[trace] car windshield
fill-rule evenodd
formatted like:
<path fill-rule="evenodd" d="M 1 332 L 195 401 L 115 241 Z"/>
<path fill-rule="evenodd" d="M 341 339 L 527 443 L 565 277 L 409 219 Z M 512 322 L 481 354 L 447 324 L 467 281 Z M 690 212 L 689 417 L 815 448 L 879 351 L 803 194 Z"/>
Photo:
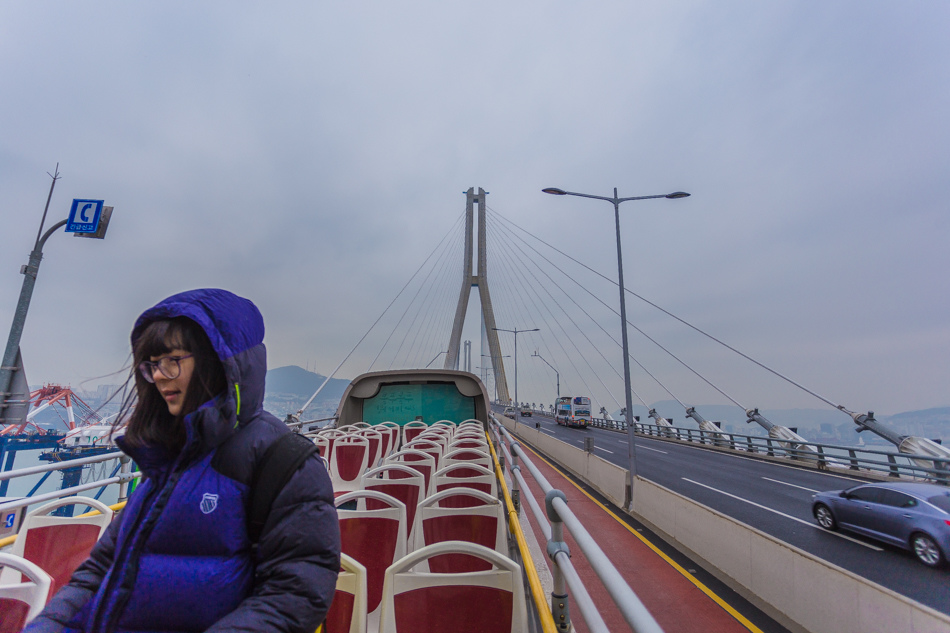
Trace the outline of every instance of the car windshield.
<path fill-rule="evenodd" d="M 933 497 L 928 498 L 928 502 L 942 510 L 950 514 L 950 493 L 932 496 Z"/>

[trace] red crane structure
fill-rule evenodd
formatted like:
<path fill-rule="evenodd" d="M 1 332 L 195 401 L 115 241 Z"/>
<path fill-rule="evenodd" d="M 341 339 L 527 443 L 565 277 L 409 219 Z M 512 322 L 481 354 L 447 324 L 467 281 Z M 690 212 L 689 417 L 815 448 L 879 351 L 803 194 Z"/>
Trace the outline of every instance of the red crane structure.
<path fill-rule="evenodd" d="M 80 427 L 102 422 L 102 417 L 80 398 L 70 387 L 52 384 L 48 384 L 31 392 L 30 397 L 31 410 L 22 423 L 7 424 L 0 428 L 0 436 L 18 435 L 25 433 L 27 428 L 31 429 L 34 434 L 44 435 L 52 431 L 37 425 L 34 421 L 35 416 L 44 410 L 51 407 L 57 412 L 67 431 Z"/>

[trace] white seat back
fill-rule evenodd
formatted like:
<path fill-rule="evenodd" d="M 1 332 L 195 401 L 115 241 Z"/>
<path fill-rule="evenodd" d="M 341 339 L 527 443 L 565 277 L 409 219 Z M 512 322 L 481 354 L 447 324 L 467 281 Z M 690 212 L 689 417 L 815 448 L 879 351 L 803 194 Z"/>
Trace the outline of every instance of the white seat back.
<path fill-rule="evenodd" d="M 7 553 L 0 553 L 0 567 L 11 572 L 8 576 L 17 578 L 9 582 L 0 582 L 0 619 L 1 631 L 18 631 L 28 622 L 37 616 L 43 609 L 52 595 L 51 591 L 53 578 L 37 565 L 19 556 Z M 25 577 L 27 581 L 21 581 L 21 577 Z"/>
<path fill-rule="evenodd" d="M 439 633 L 456 630 L 459 621 L 466 622 L 466 630 L 499 633 L 522 633 L 527 631 L 527 613 L 520 566 L 510 559 L 482 546 L 466 542 L 450 541 L 427 546 L 408 555 L 387 570 L 383 594 L 380 633 Z M 459 554 L 478 557 L 490 563 L 492 570 L 469 573 L 432 574 L 413 570 L 418 564 L 432 557 Z"/>

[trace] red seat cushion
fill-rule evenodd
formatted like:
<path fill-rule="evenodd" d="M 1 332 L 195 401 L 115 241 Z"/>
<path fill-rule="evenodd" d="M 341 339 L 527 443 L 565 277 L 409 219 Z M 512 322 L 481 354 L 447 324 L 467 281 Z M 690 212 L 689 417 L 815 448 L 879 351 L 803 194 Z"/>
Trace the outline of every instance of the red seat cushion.
<path fill-rule="evenodd" d="M 51 596 L 69 581 L 72 574 L 80 564 L 86 560 L 99 537 L 100 527 L 92 524 L 64 524 L 62 525 L 32 528 L 28 531 L 24 547 L 24 558 L 36 564 L 52 577 Z"/>
<path fill-rule="evenodd" d="M 506 633 L 511 630 L 513 602 L 512 592 L 494 588 L 473 586 L 455 586 L 430 587 L 403 592 L 394 596 L 394 612 L 397 630 L 414 633 L 442 633 L 450 631 L 454 633 Z"/>
<path fill-rule="evenodd" d="M 335 457 L 337 466 L 337 470 L 341 478 L 346 481 L 352 481 L 357 479 L 361 474 L 360 470 L 362 465 L 363 458 L 367 447 L 363 445 L 340 444 L 335 447 Z"/>
<path fill-rule="evenodd" d="M 412 529 L 415 514 L 419 499 L 419 486 L 414 483 L 410 484 L 398 484 L 396 480 L 374 480 L 374 483 L 366 485 L 366 489 L 381 492 L 389 495 L 404 503 L 407 511 L 407 533 Z M 389 505 L 377 500 L 367 498 L 366 503 L 367 509 L 378 509 L 390 507 Z"/>
<path fill-rule="evenodd" d="M 369 517 L 356 517 L 340 519 L 341 545 L 342 552 L 355 559 L 367 569 L 367 611 L 372 612 L 377 608 L 381 600 L 385 571 L 394 561 L 398 535 L 398 522 L 392 519 Z"/>
<path fill-rule="evenodd" d="M 485 505 L 482 500 L 470 495 L 460 494 L 447 496 L 439 501 L 440 506 L 444 508 L 464 508 Z M 456 483 L 444 483 L 437 486 L 437 492 L 442 492 L 449 489 L 456 488 L 471 488 L 483 492 L 487 494 L 491 494 L 491 485 L 487 483 L 480 483 L 468 482 L 463 480 Z"/>
<path fill-rule="evenodd" d="M 352 620 L 355 597 L 353 594 L 341 591 L 336 591 L 331 607 L 325 619 L 324 633 L 349 633 Z"/>
<path fill-rule="evenodd" d="M 8 598 L 0 598 L 0 633 L 19 633 L 25 624 L 27 616 L 29 612 L 29 605 L 21 601 Z"/>
<path fill-rule="evenodd" d="M 426 545 L 452 540 L 465 541 L 478 544 L 494 550 L 497 531 L 497 517 L 470 515 L 451 515 L 430 518 L 423 520 L 423 529 L 424 541 Z M 478 571 L 486 571 L 492 568 L 491 562 L 466 554 L 444 554 L 428 558 L 429 570 L 434 573 L 456 573 Z"/>

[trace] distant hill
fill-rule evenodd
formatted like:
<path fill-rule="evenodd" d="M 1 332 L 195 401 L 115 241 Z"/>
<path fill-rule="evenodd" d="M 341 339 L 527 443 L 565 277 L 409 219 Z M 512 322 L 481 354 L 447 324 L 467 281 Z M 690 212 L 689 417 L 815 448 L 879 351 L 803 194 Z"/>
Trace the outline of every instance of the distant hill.
<path fill-rule="evenodd" d="M 267 370 L 266 378 L 266 393 L 273 393 L 294 394 L 308 399 L 324 381 L 326 377 L 294 365 Z M 322 399 L 331 397 L 340 400 L 346 388 L 350 384 L 350 380 L 333 378 L 318 396 Z"/>
<path fill-rule="evenodd" d="M 281 418 L 300 409 L 326 379 L 326 377 L 294 365 L 267 370 L 266 376 L 265 409 Z M 351 380 L 334 378 L 330 380 L 304 414 L 305 419 L 315 419 L 335 413 L 338 404 Z"/>

